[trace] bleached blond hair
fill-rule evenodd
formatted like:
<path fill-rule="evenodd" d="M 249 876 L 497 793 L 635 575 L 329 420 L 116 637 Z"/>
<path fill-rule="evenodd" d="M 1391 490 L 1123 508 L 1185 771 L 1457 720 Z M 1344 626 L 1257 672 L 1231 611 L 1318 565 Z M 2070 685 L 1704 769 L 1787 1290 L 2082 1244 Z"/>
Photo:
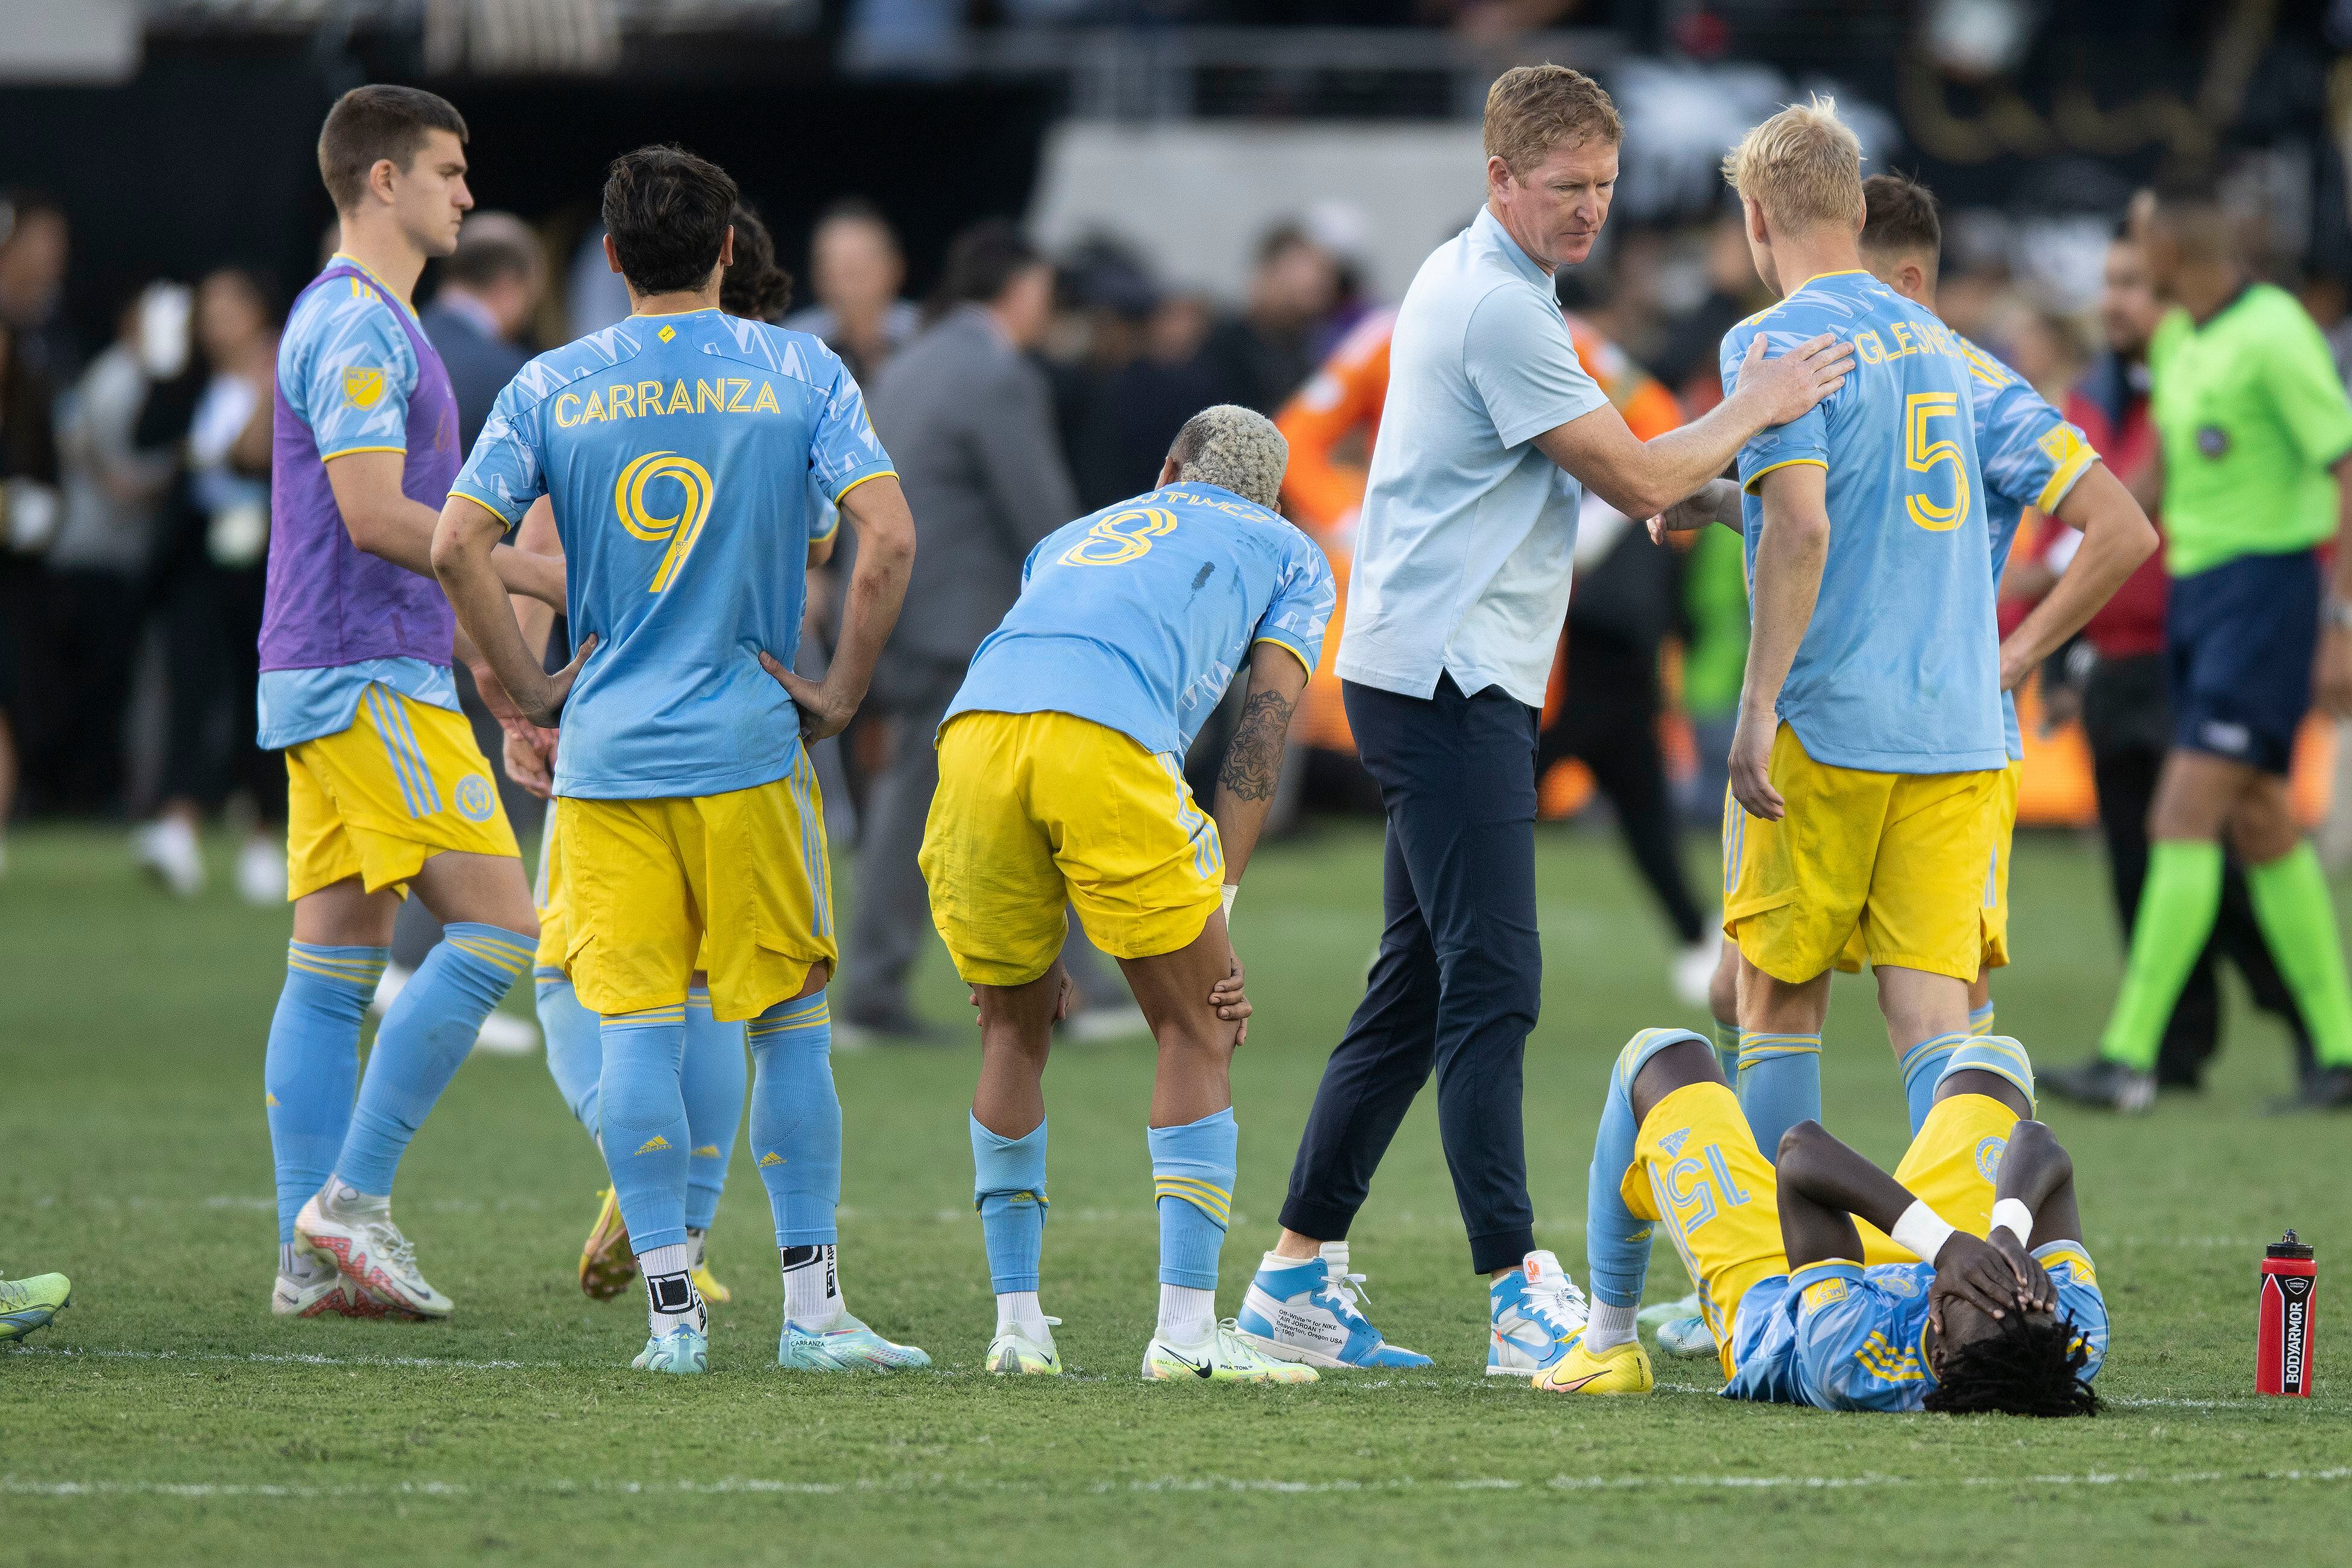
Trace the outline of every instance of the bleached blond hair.
<path fill-rule="evenodd" d="M 1793 233 L 1826 224 L 1857 228 L 1864 215 L 1860 142 L 1854 132 L 1838 118 L 1833 98 L 1817 95 L 1807 104 L 1790 106 L 1750 130 L 1723 161 L 1725 177 L 1741 195 L 1756 202 L 1774 227 Z"/>
<path fill-rule="evenodd" d="M 1276 507 L 1287 462 L 1287 442 L 1271 420 L 1255 411 L 1236 405 L 1217 405 L 1195 414 L 1180 430 L 1168 455 L 1178 464 L 1177 480 L 1217 485 L 1270 510 Z"/>

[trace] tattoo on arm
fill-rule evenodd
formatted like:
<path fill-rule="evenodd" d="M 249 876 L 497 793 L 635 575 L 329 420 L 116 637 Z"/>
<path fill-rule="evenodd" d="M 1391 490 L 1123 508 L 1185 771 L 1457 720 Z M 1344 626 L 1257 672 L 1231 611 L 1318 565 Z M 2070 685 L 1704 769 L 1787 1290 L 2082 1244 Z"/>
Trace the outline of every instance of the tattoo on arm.
<path fill-rule="evenodd" d="M 1272 690 L 1249 694 L 1219 775 L 1219 784 L 1243 801 L 1268 800 L 1274 795 L 1281 771 L 1292 703 Z"/>

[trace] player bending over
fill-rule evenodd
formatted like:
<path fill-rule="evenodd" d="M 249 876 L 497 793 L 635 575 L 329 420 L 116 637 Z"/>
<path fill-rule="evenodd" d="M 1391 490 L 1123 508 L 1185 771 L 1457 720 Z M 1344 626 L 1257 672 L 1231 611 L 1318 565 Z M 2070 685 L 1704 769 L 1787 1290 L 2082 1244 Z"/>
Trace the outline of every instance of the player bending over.
<path fill-rule="evenodd" d="M 569 932 L 563 966 L 582 1003 L 600 1016 L 599 1126 L 617 1202 L 647 1286 L 650 1333 L 634 1365 L 663 1373 L 704 1371 L 708 1344 L 687 1226 L 693 1139 L 681 1083 L 689 992 L 706 979 L 715 1021 L 744 1021 L 755 1065 L 750 1135 L 773 1212 L 787 1296 L 779 1363 L 818 1370 L 929 1364 L 922 1352 L 886 1342 L 845 1310 L 834 1268 L 842 1127 L 831 1077 L 826 984 L 836 956 L 821 800 L 803 740 L 838 732 L 855 711 L 901 602 L 914 546 L 912 521 L 853 377 L 818 339 L 723 314 L 718 308 L 737 188 L 722 170 L 677 149 L 646 148 L 615 161 L 604 196 L 609 257 L 631 291 L 632 318 L 532 362 L 502 394 L 442 514 L 433 561 L 458 612 L 533 723 L 563 717 L 553 820 Z M 568 616 L 580 652 L 552 678 L 532 655 L 485 562 L 492 542 L 547 494 L 569 564 Z M 793 658 L 801 628 L 814 478 L 863 535 L 836 658 L 823 686 L 772 672 Z"/>
<path fill-rule="evenodd" d="M 686 1218 L 691 1283 L 707 1303 L 726 1303 L 732 1292 L 714 1277 L 707 1259 L 707 1238 L 719 1203 L 745 1102 L 745 1026 L 713 1017 L 707 981 L 689 985 L 680 1079 L 691 1147 Z M 533 968 L 537 1011 L 545 1036 L 547 1067 L 568 1107 L 601 1149 L 601 1035 L 598 1017 L 583 1005 L 563 968 L 570 935 L 557 835 L 551 827 L 543 838 L 537 891 L 541 936 Z M 739 202 L 730 214 L 732 253 L 721 274 L 719 306 L 729 315 L 768 321 L 782 314 L 792 280 L 774 262 L 772 242 L 757 213 Z M 614 1187 L 604 1188 L 577 1268 L 581 1289 L 593 1300 L 610 1300 L 625 1290 L 639 1272 Z M 557 731 L 523 724 L 509 727 L 503 761 L 510 779 L 551 803 Z M 561 559 L 562 551 L 551 498 L 543 496 L 529 510 L 514 538 L 519 550 Z M 544 661 L 552 626 L 552 611 L 534 601 L 517 599 L 514 605 L 529 647 Z M 834 1263 L 831 1247 L 797 1247 L 805 1279 L 821 1291 Z M 829 559 L 837 533 L 837 515 L 828 504 L 807 552 L 811 567 Z M 697 973 L 708 973 L 708 940 L 696 963 Z M 811 1305 L 821 1318 L 822 1297 Z"/>
<path fill-rule="evenodd" d="M 1119 962 L 1160 1047 L 1148 1136 L 1160 1235 L 1160 1307 L 1141 1368 L 1146 1379 L 1312 1382 L 1311 1368 L 1265 1358 L 1214 1319 L 1214 1293 L 1238 1156 L 1228 1069 L 1246 1016 L 1225 917 L 1273 797 L 1292 710 L 1318 659 L 1335 595 L 1331 571 L 1316 545 L 1273 510 L 1286 462 L 1286 444 L 1266 418 L 1224 405 L 1195 415 L 1177 435 L 1154 490 L 1064 526 L 1032 551 L 1018 602 L 980 648 L 939 732 L 940 779 L 920 856 L 936 924 L 980 1009 L 983 1059 L 971 1121 L 976 1193 L 999 1317 L 985 1364 L 994 1373 L 1059 1373 L 1062 1365 L 1037 1294 L 1047 1179 L 1043 1071 L 1069 984 L 1058 960 L 1071 904 L 1092 942 Z M 1212 816 L 1201 813 L 1182 777 L 1181 758 L 1244 662 L 1250 673 L 1243 714 L 1220 774 Z"/>
<path fill-rule="evenodd" d="M 1929 1114 L 1892 1177 L 1809 1120 L 1780 1138 L 1776 1163 L 1765 1160 L 1708 1041 L 1685 1029 L 1647 1029 L 1627 1043 L 1613 1069 L 1590 1174 L 1587 1225 L 1593 1309 L 1581 1343 L 1534 1384 L 1559 1393 L 1643 1394 L 1654 1384 L 1634 1327 L 1655 1222 L 1663 1222 L 1695 1280 L 1732 1397 L 1836 1409 L 1984 1411 L 2036 1415 L 2091 1415 L 2109 1336 L 2106 1310 L 2081 1237 L 2070 1159 L 2045 1125 L 2032 1120 L 2032 1064 L 2014 1039 L 1972 1039 L 1945 1065 Z"/>

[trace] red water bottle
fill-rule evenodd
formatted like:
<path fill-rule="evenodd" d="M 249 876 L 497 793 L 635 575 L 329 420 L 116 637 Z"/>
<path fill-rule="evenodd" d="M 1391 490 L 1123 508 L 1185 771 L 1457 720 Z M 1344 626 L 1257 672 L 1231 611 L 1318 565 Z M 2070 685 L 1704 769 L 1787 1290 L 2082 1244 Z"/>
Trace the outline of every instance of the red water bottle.
<path fill-rule="evenodd" d="M 2311 1332 L 2316 1285 L 2313 1247 L 2299 1242 L 2294 1230 L 2288 1229 L 2281 1242 L 2268 1246 L 2262 1266 L 2258 1345 L 2257 1394 L 2311 1397 Z"/>

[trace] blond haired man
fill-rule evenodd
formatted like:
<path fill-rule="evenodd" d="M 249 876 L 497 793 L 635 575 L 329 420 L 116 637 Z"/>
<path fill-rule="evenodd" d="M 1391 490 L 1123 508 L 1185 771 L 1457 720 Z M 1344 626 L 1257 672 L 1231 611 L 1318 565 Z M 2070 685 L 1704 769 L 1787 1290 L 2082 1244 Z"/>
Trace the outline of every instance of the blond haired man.
<path fill-rule="evenodd" d="M 1327 1367 L 1424 1365 L 1427 1359 L 1384 1344 L 1357 1307 L 1344 1240 L 1395 1129 L 1433 1069 L 1438 1079 L 1440 1125 L 1475 1270 L 1491 1278 L 1488 1371 L 1524 1377 L 1556 1361 L 1583 1325 L 1583 1302 L 1550 1253 L 1535 1249 L 1523 1155 L 1520 1058 L 1541 994 L 1533 860 L 1536 721 L 1567 608 L 1577 518 L 1585 487 L 1629 516 L 1648 516 L 1703 486 L 1759 431 L 1804 413 L 1842 382 L 1847 359 L 1829 340 L 1743 368 L 1724 404 L 1694 424 L 1642 443 L 1580 363 L 1552 290 L 1555 268 L 1585 260 L 1606 217 L 1617 176 L 1621 123 L 1607 94 L 1578 71 L 1549 65 L 1508 70 L 1491 88 L 1486 116 L 1486 204 L 1474 222 L 1426 260 L 1398 311 L 1383 426 L 1371 462 L 1337 671 L 1360 753 L 1381 788 L 1388 817 L 1383 937 L 1365 997 L 1328 1065 L 1294 1169 L 1279 1237 L 1245 1300 L 1239 1327 L 1275 1355 Z"/>
<path fill-rule="evenodd" d="M 1758 342 L 1791 342 L 1829 330 L 1854 345 L 1857 363 L 1845 386 L 1814 411 L 1748 444 L 1738 460 L 1755 617 L 1726 808 L 1726 931 L 1739 947 L 1739 1098 L 1761 1148 L 1821 1113 L 1819 1053 L 1832 962 L 1857 931 L 1874 970 L 1891 1042 L 1899 1058 L 1941 1054 L 1970 1037 L 1969 994 L 1988 938 L 2000 790 L 2007 760 L 1986 489 L 1972 422 L 1974 352 L 1929 311 L 1865 271 L 1856 243 L 1865 215 L 1858 142 L 1826 100 L 1814 100 L 1758 125 L 1727 160 L 1759 272 L 1782 301 L 1727 333 L 1721 353 L 1727 383 Z"/>

